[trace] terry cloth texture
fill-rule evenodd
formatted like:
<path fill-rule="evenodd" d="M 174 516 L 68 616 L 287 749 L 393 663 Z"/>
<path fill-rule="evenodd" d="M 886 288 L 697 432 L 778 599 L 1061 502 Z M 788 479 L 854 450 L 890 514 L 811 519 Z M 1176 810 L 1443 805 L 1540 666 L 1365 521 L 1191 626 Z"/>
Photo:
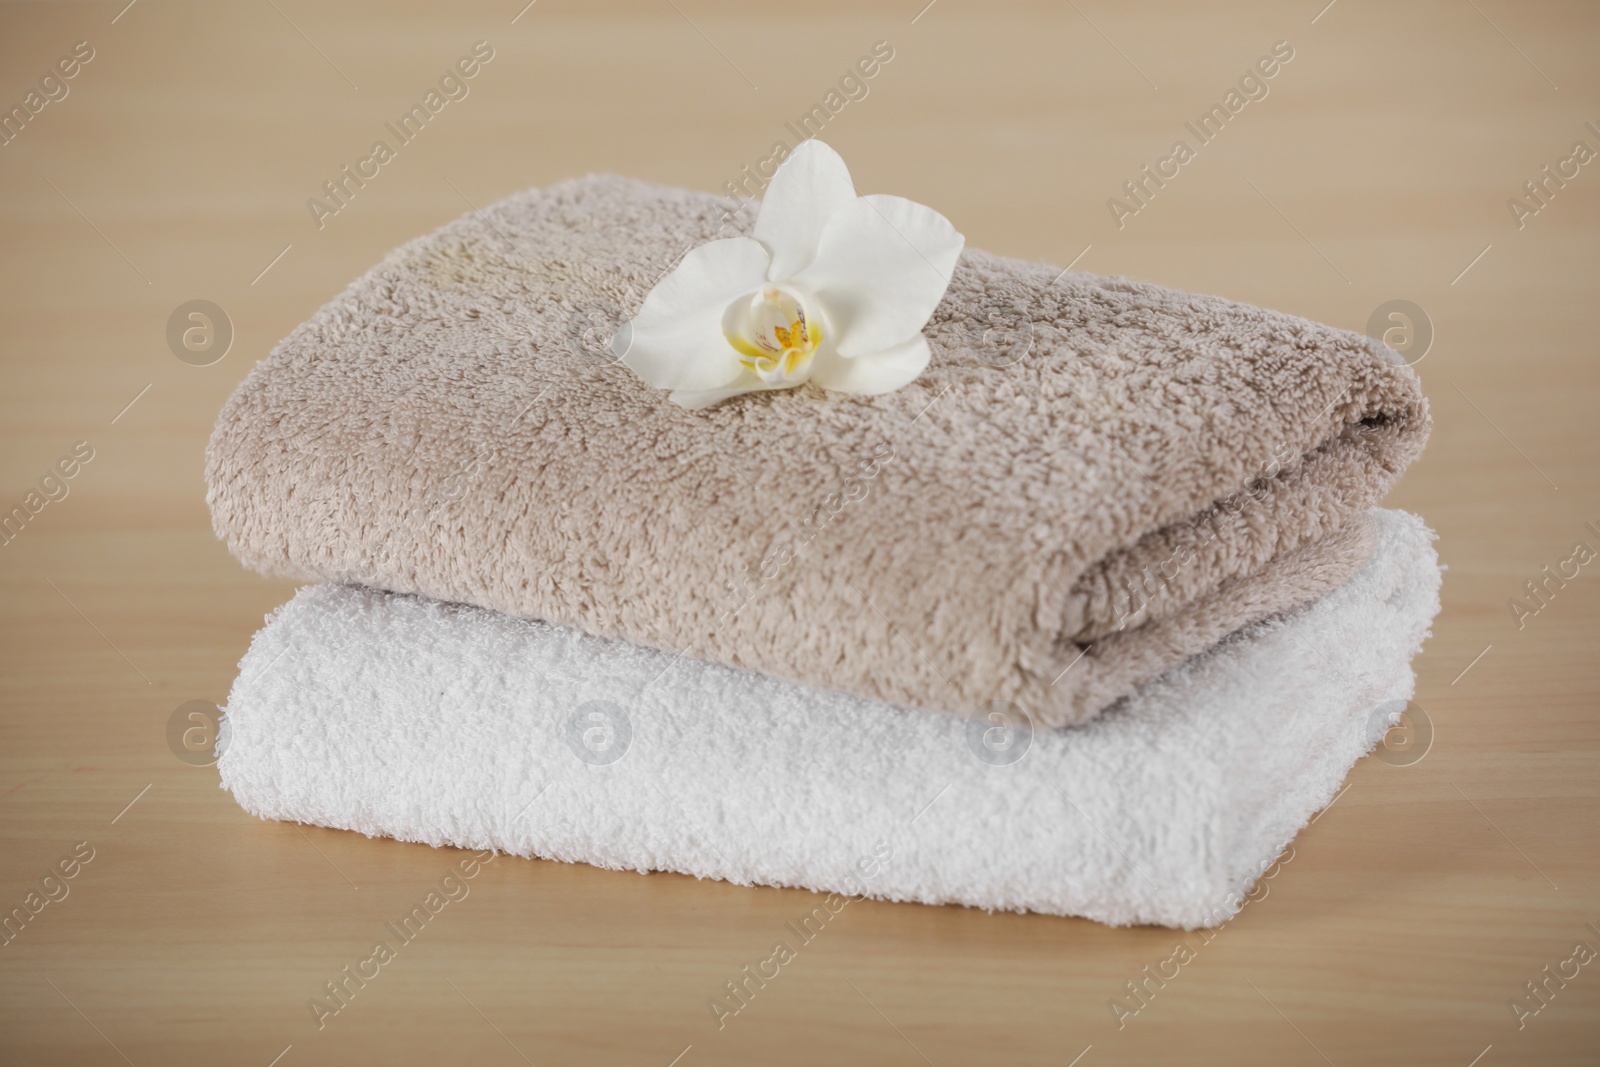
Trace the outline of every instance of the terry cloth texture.
<path fill-rule="evenodd" d="M 604 343 L 687 247 L 748 229 L 748 216 L 729 220 L 717 197 L 595 176 L 520 194 L 400 248 L 299 328 L 250 374 L 222 411 L 207 456 L 208 497 L 217 531 L 247 567 L 306 580 L 351 582 L 471 604 L 892 703 L 968 714 L 1013 702 L 1047 725 L 1081 722 L 1140 683 L 1252 620 L 1315 598 L 1350 576 L 1371 551 L 1370 533 L 1354 526 L 1420 451 L 1430 426 L 1416 376 L 1381 345 L 1363 336 L 1233 302 L 967 251 L 928 327 L 933 363 L 911 386 L 880 398 L 829 394 L 812 387 L 744 396 L 705 411 L 684 411 L 613 360 Z"/>
<path fill-rule="evenodd" d="M 1413 515 L 1378 512 L 1379 550 L 1353 580 L 1319 601 L 1257 623 L 1174 669 L 1084 726 L 1052 731 L 895 707 L 466 606 L 342 585 L 309 586 L 268 620 L 241 663 L 219 738 L 221 782 L 245 809 L 260 816 L 360 831 L 364 834 L 567 861 L 896 900 L 1085 916 L 1110 924 L 1218 925 L 1234 914 L 1250 885 L 1336 791 L 1352 764 L 1375 743 L 1414 688 L 1410 663 L 1439 607 L 1439 571 L 1430 531 Z"/>

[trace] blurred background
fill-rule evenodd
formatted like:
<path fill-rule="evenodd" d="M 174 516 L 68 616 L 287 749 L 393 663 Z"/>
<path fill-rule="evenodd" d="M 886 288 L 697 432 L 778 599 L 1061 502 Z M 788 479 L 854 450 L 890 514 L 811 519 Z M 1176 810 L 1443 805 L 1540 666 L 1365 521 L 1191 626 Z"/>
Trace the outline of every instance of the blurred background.
<path fill-rule="evenodd" d="M 81 840 L 94 850 L 70 889 L 0 950 L 0 1063 L 753 1063 L 1159 1063 L 1580 1064 L 1600 1049 L 1600 970 L 1570 963 L 1578 943 L 1600 948 L 1600 679 L 1594 667 L 1600 601 L 1589 565 L 1530 618 L 1508 604 L 1581 541 L 1600 549 L 1600 302 L 1600 12 L 1593 4 L 1497 0 L 1172 3 L 725 3 L 715 0 L 339 5 L 290 0 L 0 5 L 0 362 L 0 511 L 26 511 L 0 538 L 0 909 L 11 910 Z M 483 871 L 471 899 L 322 1031 L 305 1001 L 368 948 L 370 929 L 445 871 L 432 849 L 249 819 L 170 728 L 187 702 L 222 703 L 251 633 L 293 587 L 245 573 L 212 536 L 202 482 L 203 447 L 222 400 L 276 342 L 396 245 L 520 189 L 597 171 L 722 192 L 802 134 L 805 121 L 843 154 L 862 192 L 893 192 L 935 207 L 982 250 L 1240 299 L 1387 338 L 1420 372 L 1437 422 L 1429 451 L 1388 502 L 1419 512 L 1441 533 L 1445 607 L 1419 665 L 1414 758 L 1364 762 L 1263 893 L 1133 1019 L 1118 1025 L 1106 1002 L 1173 949 L 1174 931 L 1108 929 L 1087 922 L 862 902 L 764 998 L 720 1031 L 704 1004 L 809 896 L 502 858 Z M 440 103 L 405 144 L 388 129 L 432 92 Z M 360 185 L 345 179 L 382 139 L 394 154 Z M 440 83 L 464 56 L 477 73 Z M 1163 166 L 1181 139 L 1194 157 Z"/>

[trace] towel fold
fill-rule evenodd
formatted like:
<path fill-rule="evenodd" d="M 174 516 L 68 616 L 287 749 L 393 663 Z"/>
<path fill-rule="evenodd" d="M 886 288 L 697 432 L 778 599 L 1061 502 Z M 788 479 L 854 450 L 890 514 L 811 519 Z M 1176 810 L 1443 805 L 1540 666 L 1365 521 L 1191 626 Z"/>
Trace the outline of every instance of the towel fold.
<path fill-rule="evenodd" d="M 1414 690 L 1410 663 L 1438 609 L 1439 570 L 1430 532 L 1414 515 L 1375 512 L 1376 554 L 1352 580 L 1317 602 L 1259 622 L 1165 674 L 1084 727 L 1033 731 L 1023 717 L 962 720 L 942 713 L 903 709 L 475 608 L 344 585 L 309 586 L 272 616 L 241 663 L 219 739 L 221 782 L 250 813 L 415 841 L 633 869 L 897 900 L 1085 916 L 1111 924 L 1218 925 L 1235 913 L 1249 887 L 1336 788 Z"/>
<path fill-rule="evenodd" d="M 518 195 L 400 248 L 287 338 L 225 406 L 208 450 L 208 496 L 217 530 L 246 566 L 306 580 L 355 582 L 480 606 L 896 704 L 968 714 L 1014 704 L 1043 725 L 1075 724 L 1248 622 L 1317 598 L 1357 571 L 1373 548 L 1364 516 L 1423 446 L 1429 422 L 1415 375 L 1377 343 L 1359 335 L 1229 301 L 966 252 L 927 330 L 934 362 L 911 386 L 877 398 L 822 393 L 813 387 L 750 395 L 705 411 L 681 410 L 613 360 L 605 341 L 688 247 L 749 229 L 716 198 L 613 178 L 588 178 Z"/>

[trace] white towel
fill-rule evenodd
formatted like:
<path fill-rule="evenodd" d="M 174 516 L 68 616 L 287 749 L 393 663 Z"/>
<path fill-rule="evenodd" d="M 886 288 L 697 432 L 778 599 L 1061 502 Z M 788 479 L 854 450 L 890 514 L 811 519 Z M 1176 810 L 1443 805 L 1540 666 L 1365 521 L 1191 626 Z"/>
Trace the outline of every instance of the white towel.
<path fill-rule="evenodd" d="M 1171 671 L 1085 726 L 1031 734 L 1021 716 L 972 719 L 888 706 L 484 610 L 340 585 L 308 586 L 270 618 L 241 663 L 219 741 L 221 782 L 245 809 L 260 816 L 362 831 L 371 836 L 757 884 L 856 896 L 1090 917 L 1109 924 L 1218 925 L 1236 913 L 1246 891 L 1381 736 L 1415 686 L 1410 665 L 1438 608 L 1439 570 L 1430 532 L 1414 515 L 1377 511 L 1380 551 L 1357 577 L 1319 602 L 1255 625 Z"/>

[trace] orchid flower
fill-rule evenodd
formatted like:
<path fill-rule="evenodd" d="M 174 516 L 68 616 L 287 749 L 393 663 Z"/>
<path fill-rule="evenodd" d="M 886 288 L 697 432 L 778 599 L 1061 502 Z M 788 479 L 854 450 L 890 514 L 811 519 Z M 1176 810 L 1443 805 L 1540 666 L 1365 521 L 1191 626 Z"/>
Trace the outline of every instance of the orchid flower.
<path fill-rule="evenodd" d="M 809 381 L 826 390 L 874 396 L 902 387 L 920 375 L 930 361 L 930 348 L 921 331 L 946 291 L 965 239 L 941 214 L 907 199 L 884 195 L 857 196 L 846 165 L 834 149 L 815 139 L 798 145 L 772 176 L 751 236 L 715 240 L 692 249 L 647 295 L 636 317 L 618 331 L 612 347 L 625 365 L 684 408 L 704 408 L 744 392 L 793 388 Z"/>

